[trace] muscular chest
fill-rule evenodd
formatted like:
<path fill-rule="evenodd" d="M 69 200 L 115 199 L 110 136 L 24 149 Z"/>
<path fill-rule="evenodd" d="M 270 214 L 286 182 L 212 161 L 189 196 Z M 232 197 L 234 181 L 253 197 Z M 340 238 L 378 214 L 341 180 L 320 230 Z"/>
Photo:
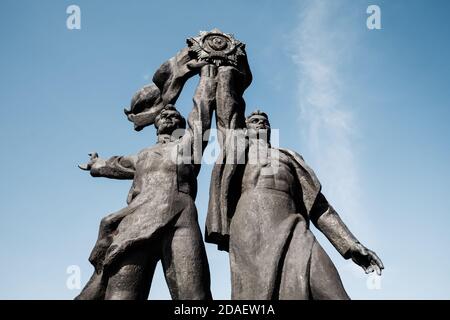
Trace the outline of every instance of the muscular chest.
<path fill-rule="evenodd" d="M 261 157 L 255 161 L 251 161 L 249 160 L 245 167 L 243 175 L 243 188 L 256 187 L 261 187 L 274 189 L 282 191 L 289 191 L 294 182 L 294 177 L 289 158 L 275 149 L 272 149 L 267 155 L 267 157 Z"/>

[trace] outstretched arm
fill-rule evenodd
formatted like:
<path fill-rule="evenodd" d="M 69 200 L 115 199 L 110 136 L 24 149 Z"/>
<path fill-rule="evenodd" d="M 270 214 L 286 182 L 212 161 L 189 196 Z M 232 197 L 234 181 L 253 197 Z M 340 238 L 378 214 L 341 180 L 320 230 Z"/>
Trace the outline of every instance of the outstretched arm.
<path fill-rule="evenodd" d="M 127 156 L 115 156 L 108 159 L 107 160 L 99 158 L 97 153 L 96 152 L 89 154 L 91 160 L 86 164 L 77 166 L 83 170 L 90 171 L 91 176 L 96 177 L 104 177 L 114 179 L 134 179 L 135 167 L 137 160 L 137 155 Z"/>
<path fill-rule="evenodd" d="M 369 273 L 375 271 L 381 276 L 381 271 L 384 267 L 381 261 L 374 252 L 364 247 L 349 230 L 338 214 L 328 202 L 321 192 L 318 196 L 310 214 L 311 220 L 316 227 L 328 238 L 333 245 L 345 259 L 351 258 L 354 262 L 362 267 L 366 273 Z"/>

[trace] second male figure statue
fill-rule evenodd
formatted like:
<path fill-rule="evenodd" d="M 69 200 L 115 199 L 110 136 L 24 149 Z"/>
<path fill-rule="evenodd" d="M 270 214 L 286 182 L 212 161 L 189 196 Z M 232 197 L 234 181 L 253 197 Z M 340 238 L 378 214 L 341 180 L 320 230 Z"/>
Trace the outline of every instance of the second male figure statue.
<path fill-rule="evenodd" d="M 232 277 L 232 299 L 268 300 L 273 299 L 348 299 L 338 273 L 331 260 L 317 241 L 309 227 L 311 222 L 325 235 L 344 258 L 350 258 L 367 272 L 377 271 L 380 275 L 383 266 L 376 254 L 359 243 L 345 225 L 321 192 L 321 186 L 313 171 L 308 167 L 301 156 L 290 150 L 273 148 L 270 144 L 270 126 L 268 117 L 264 112 L 256 111 L 249 116 L 246 121 L 248 141 L 245 148 L 247 157 L 245 164 L 238 165 L 230 181 L 227 201 L 229 205 L 227 211 L 209 211 L 206 229 L 210 232 L 207 242 L 217 243 L 219 249 L 229 251 Z"/>

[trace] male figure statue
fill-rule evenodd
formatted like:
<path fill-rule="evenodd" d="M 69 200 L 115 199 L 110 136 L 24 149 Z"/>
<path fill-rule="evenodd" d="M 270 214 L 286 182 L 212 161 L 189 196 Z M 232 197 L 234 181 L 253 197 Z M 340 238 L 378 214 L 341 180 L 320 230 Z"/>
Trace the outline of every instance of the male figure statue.
<path fill-rule="evenodd" d="M 337 271 L 331 260 L 316 240 L 309 227 L 311 221 L 327 237 L 344 258 L 351 259 L 368 273 L 374 271 L 381 275 L 383 264 L 374 252 L 364 247 L 351 233 L 321 192 L 321 186 L 314 173 L 305 163 L 302 157 L 295 152 L 285 149 L 278 149 L 270 147 L 270 126 L 267 114 L 256 110 L 246 120 L 248 140 L 246 165 L 239 165 L 232 178 L 231 188 L 233 197 L 226 199 L 229 203 L 228 210 L 224 216 L 210 216 L 207 221 L 208 242 L 217 243 L 220 250 L 229 250 L 232 279 L 232 299 L 349 299 Z M 209 215 L 220 214 L 220 211 L 209 211 Z"/>
<path fill-rule="evenodd" d="M 119 179 L 133 179 L 133 184 L 128 197 L 128 207 L 103 219 L 100 226 L 99 237 L 90 257 L 90 261 L 95 267 L 95 273 L 77 299 L 147 299 L 156 263 L 161 260 L 169 290 L 173 299 L 211 299 L 209 268 L 198 222 L 195 201 L 197 186 L 196 178 L 200 169 L 200 162 L 198 157 L 194 163 L 195 150 L 203 151 L 207 142 L 203 140 L 203 134 L 210 126 L 215 97 L 216 83 L 214 66 L 201 63 L 200 81 L 194 97 L 194 107 L 189 116 L 189 125 L 184 134 L 176 134 L 180 129 L 184 129 L 186 125 L 185 120 L 172 105 L 165 106 L 155 119 L 155 126 L 157 130 L 157 144 L 141 151 L 137 155 L 116 157 L 105 160 L 98 158 L 95 153 L 88 164 L 79 168 L 89 170 L 92 176 Z"/>

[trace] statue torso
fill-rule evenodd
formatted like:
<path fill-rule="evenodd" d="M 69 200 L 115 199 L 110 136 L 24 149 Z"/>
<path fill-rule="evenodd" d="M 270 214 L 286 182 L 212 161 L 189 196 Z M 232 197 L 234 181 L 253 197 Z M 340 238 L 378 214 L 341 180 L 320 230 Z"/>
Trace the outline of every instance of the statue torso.
<path fill-rule="evenodd" d="M 257 154 L 257 146 L 254 144 L 249 146 L 249 160 L 245 167 L 242 182 L 242 188 L 243 192 L 250 192 L 254 189 L 270 189 L 285 192 L 291 194 L 293 186 L 295 183 L 295 177 L 293 173 L 293 169 L 291 163 L 291 159 L 284 154 L 273 148 L 268 149 L 267 155 L 262 155 L 252 161 L 251 156 Z"/>
<path fill-rule="evenodd" d="M 138 159 L 136 165 L 136 171 L 132 189 L 133 198 L 140 194 L 168 193 L 178 191 L 190 194 L 195 197 L 196 187 L 196 178 L 192 164 L 180 161 L 181 154 L 180 153 L 182 149 L 180 145 L 180 140 L 166 143 L 159 143 L 143 150 L 138 155 Z"/>

